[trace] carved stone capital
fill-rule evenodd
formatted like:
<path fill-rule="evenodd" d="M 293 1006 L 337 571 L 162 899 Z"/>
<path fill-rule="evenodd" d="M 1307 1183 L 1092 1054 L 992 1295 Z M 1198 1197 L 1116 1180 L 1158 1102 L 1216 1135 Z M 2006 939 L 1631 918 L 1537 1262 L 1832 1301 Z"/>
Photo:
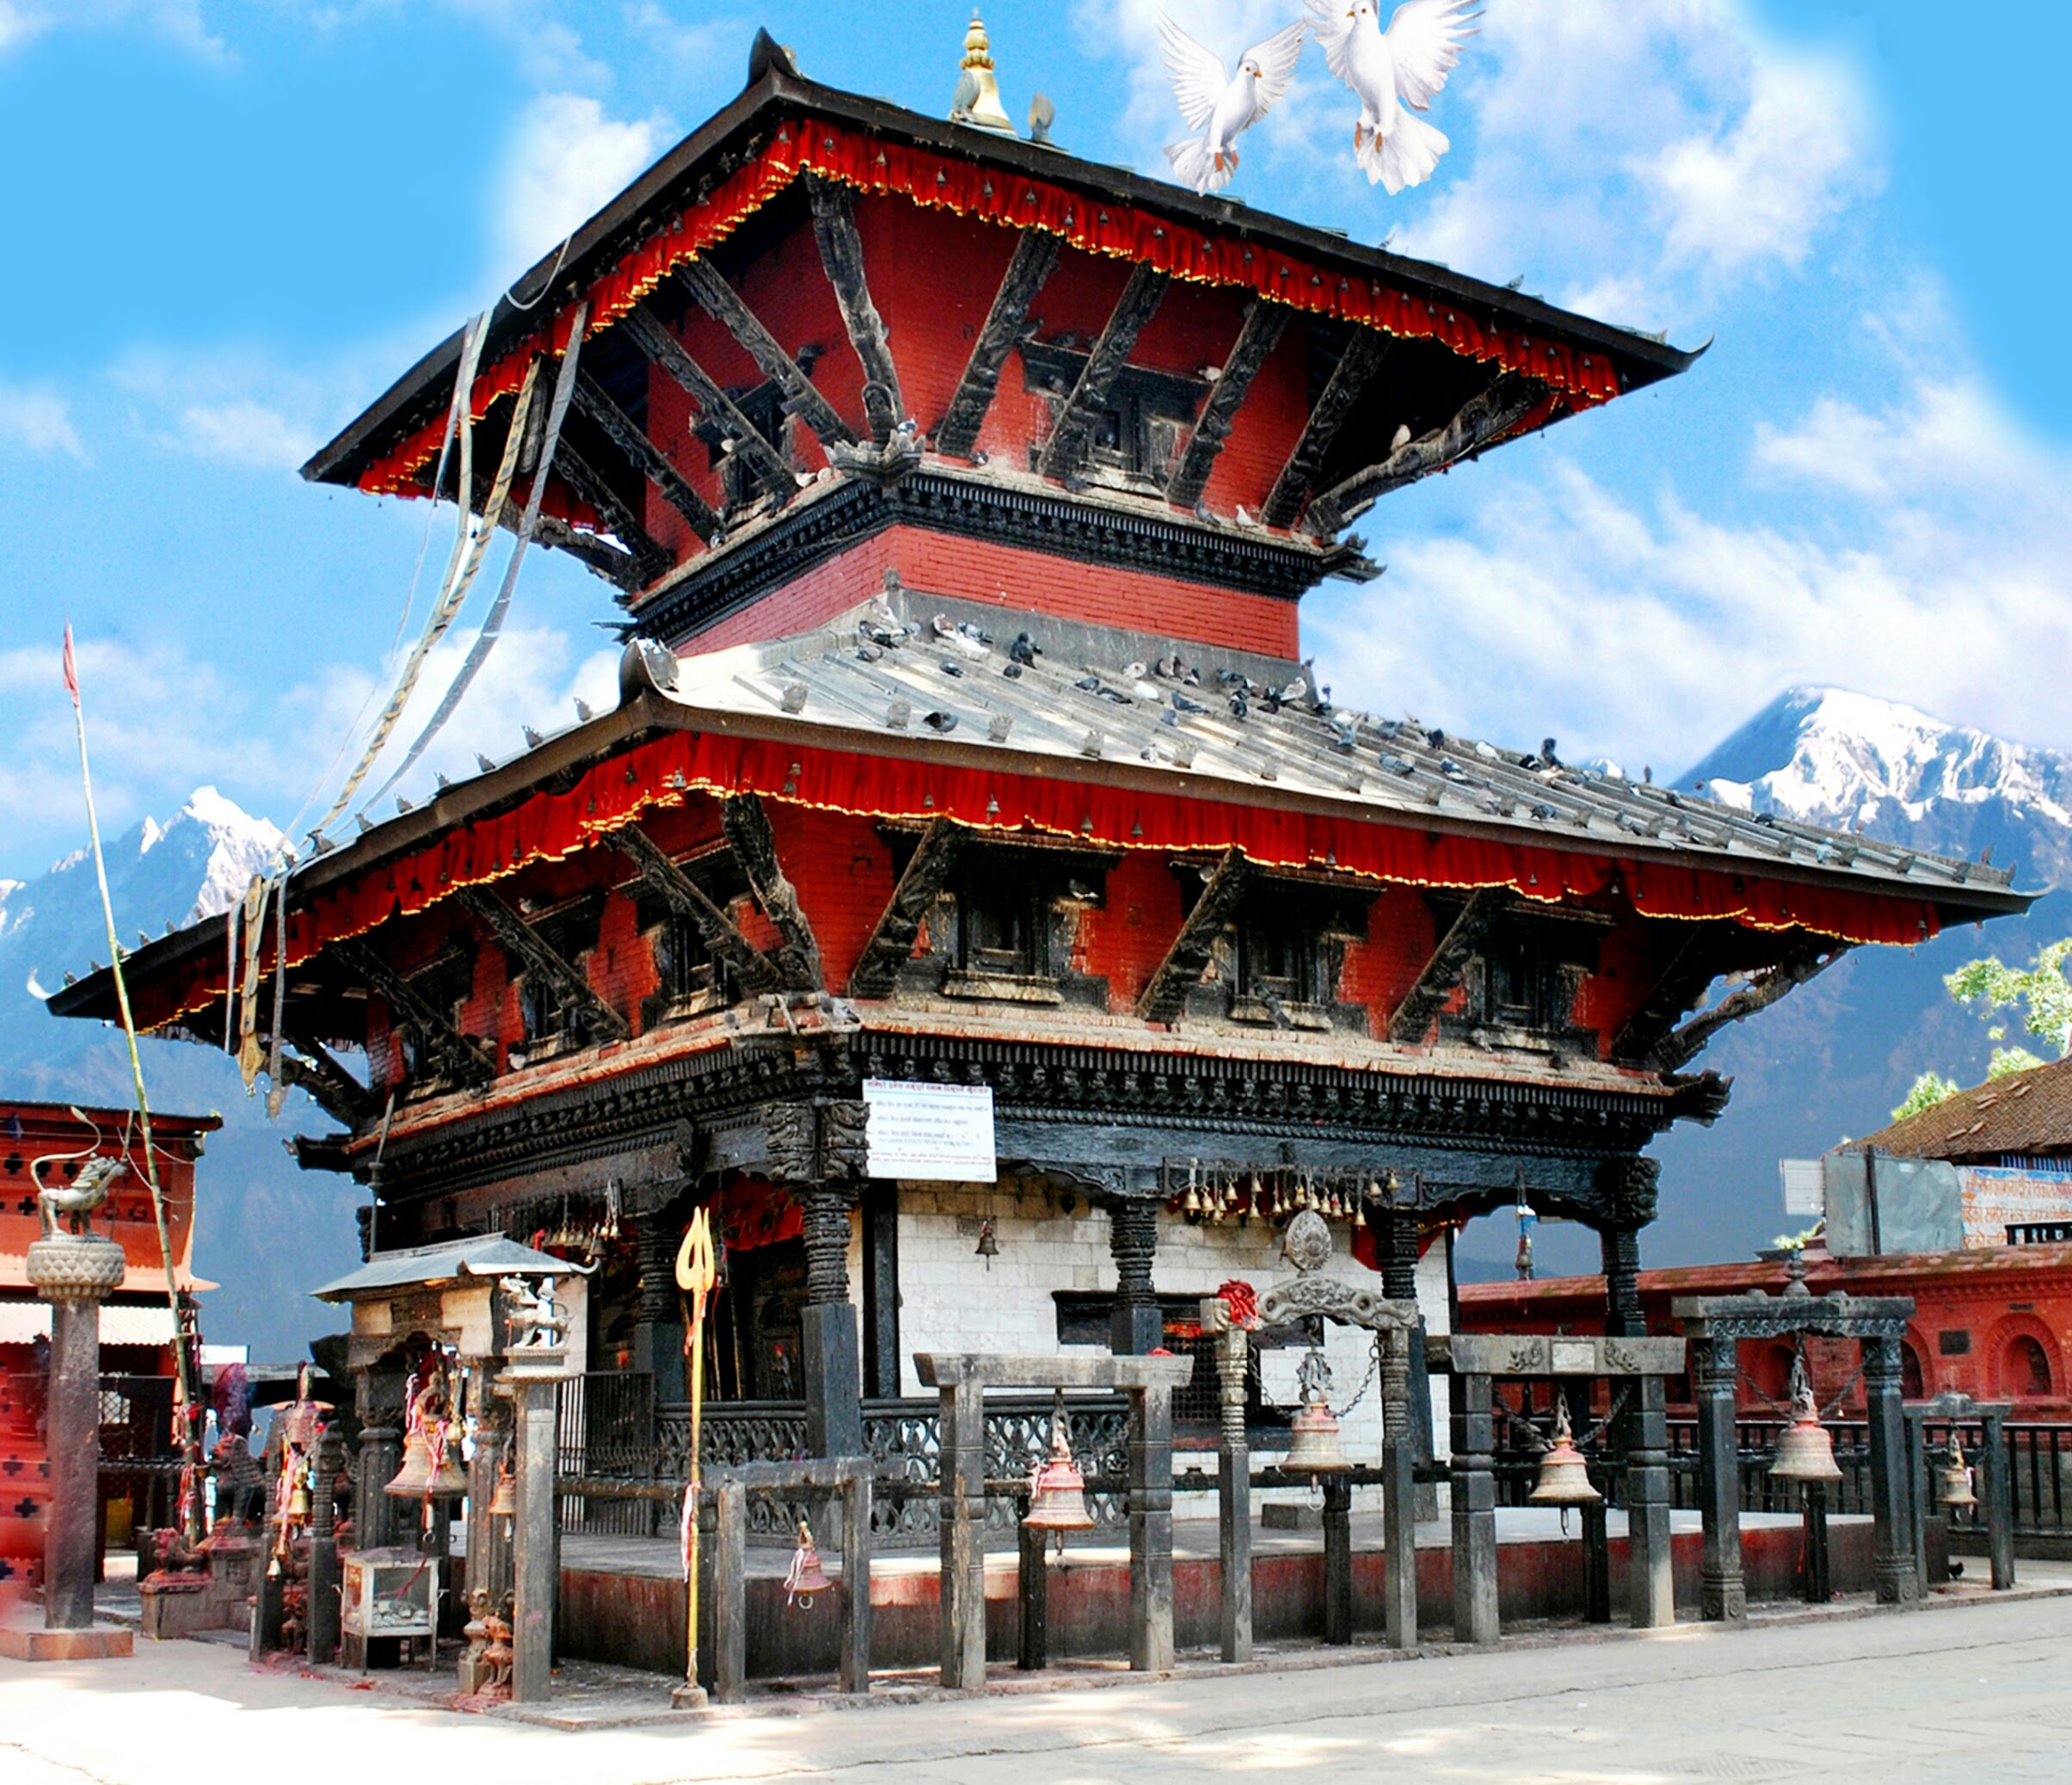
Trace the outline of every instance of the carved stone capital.
<path fill-rule="evenodd" d="M 1660 1167 L 1657 1160 L 1644 1157 L 1630 1156 L 1604 1160 L 1596 1169 L 1596 1182 L 1604 1203 L 1605 1226 L 1635 1228 L 1651 1224 L 1657 1216 Z"/>

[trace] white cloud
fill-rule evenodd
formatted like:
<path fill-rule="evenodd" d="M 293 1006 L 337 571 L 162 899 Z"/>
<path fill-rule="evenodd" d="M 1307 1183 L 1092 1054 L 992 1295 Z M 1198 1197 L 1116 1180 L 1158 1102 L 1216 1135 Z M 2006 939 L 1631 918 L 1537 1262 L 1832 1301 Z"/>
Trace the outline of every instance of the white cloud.
<path fill-rule="evenodd" d="M 556 245 L 653 161 L 670 126 L 660 114 L 630 121 L 611 119 L 596 99 L 571 92 L 542 94 L 522 114 L 502 178 L 499 206 L 500 267 L 513 275 L 555 250 Z"/>
<path fill-rule="evenodd" d="M 305 460 L 319 442 L 317 434 L 294 426 L 277 412 L 249 399 L 239 399 L 223 403 L 190 405 L 181 413 L 181 428 L 186 438 L 201 454 L 252 466 L 294 466 Z"/>
<path fill-rule="evenodd" d="M 1306 627 L 1329 662 L 1340 698 L 1528 744 L 1552 731 L 1576 757 L 1596 752 L 1673 769 L 1695 759 L 1777 692 L 1795 682 L 1840 683 L 2026 739 L 2072 742 L 2063 711 L 2062 665 L 2072 658 L 2072 569 L 2061 545 L 2072 526 L 2072 461 L 2062 449 L 2031 440 L 1974 380 L 1944 372 L 1918 379 L 1878 411 L 1823 397 L 1792 426 L 1757 429 L 1748 466 L 1768 520 L 1740 526 L 1699 514 L 1672 490 L 1637 499 L 1596 483 L 1553 446 L 1488 462 L 1475 518 L 1459 533 L 1415 538 L 1395 546 L 1388 577 L 1356 597 L 1313 602 Z M 1801 532 L 1783 518 L 1779 499 L 1809 498 L 1814 518 Z"/>
<path fill-rule="evenodd" d="M 89 459 L 72 422 L 68 400 L 46 389 L 15 387 L 0 383 L 0 444 L 13 444 L 40 456 L 62 452 L 83 463 Z"/>
<path fill-rule="evenodd" d="M 209 32 L 202 22 L 200 0 L 64 0 L 58 4 L 22 3 L 22 0 L 0 0 L 0 56 L 49 30 L 90 31 L 120 30 L 140 27 L 166 38 L 210 60 L 226 59 L 230 53 L 224 41 Z"/>
<path fill-rule="evenodd" d="M 295 467 L 305 459 L 340 415 L 352 413 L 360 384 L 357 364 L 340 356 L 328 360 L 318 375 L 285 365 L 268 350 L 248 346 L 174 353 L 151 348 L 131 348 L 110 368 L 110 382 L 132 402 L 139 428 L 170 451 L 220 463 L 263 470 Z"/>

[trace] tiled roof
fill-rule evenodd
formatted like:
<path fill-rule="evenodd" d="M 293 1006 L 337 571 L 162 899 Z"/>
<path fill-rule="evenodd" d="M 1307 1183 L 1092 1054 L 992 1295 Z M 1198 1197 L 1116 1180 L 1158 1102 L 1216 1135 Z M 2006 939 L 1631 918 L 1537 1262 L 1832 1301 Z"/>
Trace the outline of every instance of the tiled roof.
<path fill-rule="evenodd" d="M 1882 1152 L 1904 1157 L 1960 1160 L 2053 1153 L 2072 1148 L 2072 1058 L 1996 1078 L 1958 1093 L 1928 1110 L 1851 1143 L 1851 1150 Z"/>

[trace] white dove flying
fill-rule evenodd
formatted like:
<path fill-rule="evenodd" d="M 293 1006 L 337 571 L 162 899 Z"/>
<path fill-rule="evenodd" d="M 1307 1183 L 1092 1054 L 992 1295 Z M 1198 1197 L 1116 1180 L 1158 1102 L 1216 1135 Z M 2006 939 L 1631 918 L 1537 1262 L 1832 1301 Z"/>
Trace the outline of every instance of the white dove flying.
<path fill-rule="evenodd" d="M 1180 180 L 1202 194 L 1227 185 L 1238 167 L 1235 138 L 1264 114 L 1285 90 L 1295 69 L 1306 27 L 1299 21 L 1252 46 L 1240 58 L 1235 77 L 1227 76 L 1219 56 L 1186 34 L 1169 16 L 1160 15 L 1164 58 L 1180 108 L 1190 129 L 1201 133 L 1167 145 L 1165 152 Z"/>
<path fill-rule="evenodd" d="M 1458 61 L 1465 39 L 1478 34 L 1468 22 L 1480 15 L 1470 0 L 1407 0 L 1395 9 L 1386 32 L 1380 24 L 1378 0 L 1305 0 L 1330 69 L 1360 98 L 1362 109 L 1354 133 L 1356 161 L 1372 182 L 1382 183 L 1392 195 L 1429 178 L 1450 143 L 1442 132 L 1403 108 L 1425 111 Z"/>

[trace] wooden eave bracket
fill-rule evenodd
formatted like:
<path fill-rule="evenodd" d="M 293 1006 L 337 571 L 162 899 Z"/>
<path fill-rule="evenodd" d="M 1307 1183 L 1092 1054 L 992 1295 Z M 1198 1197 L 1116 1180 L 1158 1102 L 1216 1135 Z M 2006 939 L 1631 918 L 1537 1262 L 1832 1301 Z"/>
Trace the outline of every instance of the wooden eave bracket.
<path fill-rule="evenodd" d="M 865 372 L 863 399 L 873 439 L 880 446 L 889 441 L 906 413 L 883 319 L 871 301 L 865 274 L 862 245 L 848 189 L 839 183 L 809 173 L 806 178 L 816 244 L 852 346 Z"/>
<path fill-rule="evenodd" d="M 1423 1043 L 1434 1021 L 1462 982 L 1468 967 L 1496 920 L 1510 902 L 1507 889 L 1485 887 L 1472 894 L 1428 960 L 1418 978 L 1392 1013 L 1387 1028 L 1387 1039 L 1399 1045 L 1414 1046 Z"/>
<path fill-rule="evenodd" d="M 1725 929 L 1736 926 L 1708 923 L 1691 926 L 1644 1000 L 1616 1033 L 1609 1054 L 1614 1062 L 1638 1065 L 1651 1064 L 1657 1049 L 1720 972 Z"/>
<path fill-rule="evenodd" d="M 788 353 L 708 261 L 700 258 L 677 268 L 675 277 L 684 290 L 723 327 L 781 391 L 785 411 L 801 417 L 827 446 L 854 443 L 855 434 L 791 354 Z"/>
<path fill-rule="evenodd" d="M 1084 465 L 1090 452 L 1095 424 L 1110 391 L 1141 331 L 1156 313 L 1171 276 L 1146 263 L 1135 264 L 1062 409 L 1042 456 L 1039 470 L 1043 477 L 1069 483 Z"/>
<path fill-rule="evenodd" d="M 1795 943 L 1774 967 L 1722 1000 L 1718 1006 L 1680 1026 L 1655 1049 L 1654 1063 L 1664 1074 L 1679 1071 L 1722 1029 L 1768 1007 L 1796 988 L 1811 981 L 1852 951 L 1855 945 L 1835 938 L 1809 933 Z"/>
<path fill-rule="evenodd" d="M 778 963 L 753 944 L 717 902 L 714 902 L 636 822 L 604 834 L 601 840 L 634 861 L 643 880 L 675 914 L 696 924 L 710 955 L 729 965 L 747 991 L 759 993 L 779 988 L 784 980 Z"/>
<path fill-rule="evenodd" d="M 507 953 L 517 957 L 525 971 L 545 977 L 565 999 L 579 1006 L 594 1028 L 611 1039 L 629 1039 L 631 1031 L 624 1019 L 599 995 L 578 965 L 565 959 L 540 937 L 537 930 L 500 897 L 481 887 L 462 888 L 455 896 L 461 905 L 488 925 Z"/>
<path fill-rule="evenodd" d="M 1258 296 L 1247 300 L 1239 332 L 1203 405 L 1202 413 L 1179 454 L 1166 492 L 1169 502 L 1191 509 L 1201 499 L 1218 455 L 1223 449 L 1253 381 L 1282 338 L 1289 313 L 1286 307 Z"/>
<path fill-rule="evenodd" d="M 932 447 L 939 454 L 969 458 L 996 394 L 999 376 L 1010 354 L 1023 337 L 1031 305 L 1058 262 L 1062 243 L 1057 237 L 1033 229 L 1022 231 L 987 317 L 977 335 L 957 386 L 932 436 Z"/>
<path fill-rule="evenodd" d="M 662 451 L 586 372 L 578 372 L 575 392 L 575 406 L 605 433 L 627 459 L 679 514 L 701 542 L 709 544 L 721 530 L 720 518 Z"/>
<path fill-rule="evenodd" d="M 1183 1013 L 1188 994 L 1206 971 L 1215 937 L 1235 916 L 1254 878 L 1253 869 L 1235 846 L 1225 850 L 1162 961 L 1147 982 L 1137 1001 L 1136 1014 L 1145 1021 L 1171 1023 Z"/>
<path fill-rule="evenodd" d="M 329 1049 L 312 1037 L 289 1032 L 282 1039 L 306 1059 L 282 1050 L 280 1056 L 282 1080 L 307 1092 L 324 1111 L 348 1129 L 356 1129 L 378 1113 L 378 1102 L 371 1092 L 358 1082 Z"/>
<path fill-rule="evenodd" d="M 1314 484 L 1330 450 L 1362 394 L 1387 356 L 1392 339 L 1370 328 L 1356 327 L 1307 419 L 1262 509 L 1260 518 L 1265 525 L 1284 528 L 1294 521 Z"/>
<path fill-rule="evenodd" d="M 969 832 L 948 818 L 938 817 L 928 824 L 856 963 L 847 987 L 851 998 L 884 998 L 894 991 L 900 969 L 911 958 L 920 924 L 941 892 L 962 853 Z"/>
<path fill-rule="evenodd" d="M 758 795 L 750 793 L 729 796 L 722 804 L 722 829 L 759 907 L 784 940 L 774 958 L 784 989 L 802 992 L 818 991 L 824 986 L 824 968 L 816 939 L 793 887 L 782 871 L 768 816 Z"/>
<path fill-rule="evenodd" d="M 595 511 L 600 523 L 630 551 L 635 587 L 643 587 L 671 565 L 673 556 L 650 534 L 630 508 L 563 434 L 557 446 L 552 471 L 578 499 Z M 609 551 L 601 540 L 597 542 L 598 551 Z"/>
<path fill-rule="evenodd" d="M 1384 495 L 1451 464 L 1492 443 L 1520 422 L 1544 396 L 1546 387 L 1534 379 L 1506 372 L 1472 398 L 1444 426 L 1406 443 L 1380 463 L 1360 471 L 1314 499 L 1302 521 L 1304 530 L 1322 540 L 1334 534 Z"/>
<path fill-rule="evenodd" d="M 663 323 L 643 306 L 636 306 L 621 322 L 636 349 L 681 387 L 697 405 L 701 416 L 735 443 L 735 450 L 752 466 L 761 486 L 781 504 L 790 502 L 798 488 L 792 469 L 777 446 L 762 434 Z"/>
<path fill-rule="evenodd" d="M 489 1083 L 495 1075 L 494 1061 L 483 1043 L 459 1031 L 443 1014 L 430 1005 L 368 945 L 356 938 L 334 942 L 329 952 L 347 971 L 362 980 L 387 1003 L 392 1019 L 415 1029 L 439 1057 L 444 1074 L 459 1082 L 476 1086 Z"/>

